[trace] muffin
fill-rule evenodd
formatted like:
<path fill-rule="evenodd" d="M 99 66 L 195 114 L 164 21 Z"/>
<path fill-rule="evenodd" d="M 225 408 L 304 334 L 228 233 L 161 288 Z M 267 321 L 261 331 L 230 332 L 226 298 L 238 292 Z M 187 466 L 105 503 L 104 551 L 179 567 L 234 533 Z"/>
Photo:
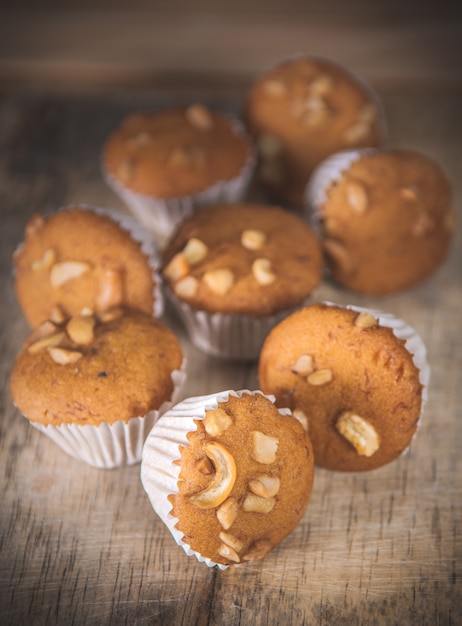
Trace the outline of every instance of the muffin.
<path fill-rule="evenodd" d="M 25 230 L 25 239 L 15 252 L 14 257 L 16 294 L 25 316 L 30 325 L 34 327 L 53 316 L 62 319 L 79 314 L 83 308 L 89 308 L 99 313 L 110 307 L 124 305 L 142 310 L 159 317 L 163 311 L 163 299 L 157 267 L 157 252 L 151 239 L 133 218 L 120 212 L 82 206 L 63 209 L 47 217 L 35 215 L 29 220 Z"/>
<path fill-rule="evenodd" d="M 365 294 L 384 295 L 408 288 L 418 283 L 433 273 L 446 257 L 454 227 L 455 215 L 451 205 L 451 185 L 439 165 L 425 155 L 410 150 L 382 149 L 366 149 L 341 152 L 326 159 L 315 171 L 306 189 L 306 203 L 323 241 L 327 264 L 334 279 L 342 286 Z"/>
<path fill-rule="evenodd" d="M 313 455 L 309 438 L 298 421 L 287 410 L 277 409 L 273 400 L 259 392 L 233 391 L 186 399 L 161 417 L 148 436 L 143 451 L 141 469 L 141 480 L 154 509 L 184 551 L 210 566 L 225 567 L 262 558 L 294 529 L 303 515 L 310 498 L 313 480 Z"/>
<path fill-rule="evenodd" d="M 166 283 L 166 292 L 183 318 L 193 344 L 206 353 L 224 358 L 255 359 L 268 332 L 282 317 L 304 303 L 321 280 L 322 260 L 320 245 L 314 233 L 301 218 L 278 207 L 246 203 L 217 205 L 200 210 L 184 222 L 166 248 L 163 255 L 162 273 Z"/>
<path fill-rule="evenodd" d="M 31 424 L 50 437 L 67 453 L 96 467 L 107 468 L 133 464 L 140 461 L 143 443 L 156 418 L 171 406 L 185 377 L 181 345 L 171 330 L 146 312 L 116 308 L 97 315 L 86 313 L 74 316 L 59 325 L 49 320 L 34 329 L 17 358 L 11 376 L 10 385 L 13 402 Z"/>
<path fill-rule="evenodd" d="M 249 132 L 256 142 L 259 161 L 257 175 L 258 182 L 270 195 L 279 201 L 301 208 L 303 203 L 303 193 L 310 175 L 316 166 L 329 155 L 340 150 L 356 147 L 381 145 L 385 132 L 384 116 L 381 104 L 375 92 L 362 78 L 330 60 L 311 56 L 299 56 L 281 62 L 264 73 L 254 83 L 248 93 L 244 107 L 244 116 Z"/>
<path fill-rule="evenodd" d="M 316 465 L 333 470 L 348 471 L 371 470 L 390 463 L 409 447 L 416 431 L 426 397 L 429 375 L 425 346 L 415 331 L 404 322 L 388 314 L 355 307 L 343 307 L 327 304 L 315 304 L 297 311 L 279 324 L 269 335 L 261 351 L 258 374 L 261 388 L 266 393 L 275 394 L 277 406 L 288 406 L 307 427 L 313 446 Z"/>
<path fill-rule="evenodd" d="M 108 139 L 103 151 L 103 171 L 107 182 L 142 224 L 149 229 L 159 244 L 163 245 L 185 216 L 190 215 L 193 209 L 207 204 L 240 200 L 244 194 L 253 171 L 255 159 L 252 143 L 238 120 L 199 104 L 193 104 L 186 107 L 172 107 L 150 113 L 135 113 L 128 116 Z"/>

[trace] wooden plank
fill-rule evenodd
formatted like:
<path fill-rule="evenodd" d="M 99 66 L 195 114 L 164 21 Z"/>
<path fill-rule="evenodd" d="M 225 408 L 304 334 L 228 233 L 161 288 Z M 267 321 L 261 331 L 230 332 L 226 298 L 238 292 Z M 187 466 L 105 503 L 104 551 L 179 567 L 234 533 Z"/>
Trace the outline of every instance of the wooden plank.
<path fill-rule="evenodd" d="M 162 87 L 183 81 L 204 86 L 214 81 L 219 84 L 227 81 L 247 83 L 257 74 L 281 58 L 302 52 L 335 58 L 373 81 L 430 82 L 441 84 L 460 84 L 461 33 L 462 16 L 456 7 L 442 11 L 418 2 L 366 3 L 356 0 L 348 5 L 348 11 L 336 0 L 329 0 L 316 9 L 303 2 L 271 3 L 266 7 L 252 1 L 245 10 L 244 4 L 204 3 L 197 8 L 181 2 L 149 9 L 144 2 L 130 10 L 109 10 L 100 5 L 63 7 L 45 3 L 38 8 L 34 5 L 5 11 L 0 22 L 0 84 L 17 86 L 27 84 L 73 89 L 85 86 L 95 89 L 129 85 Z"/>
<path fill-rule="evenodd" d="M 432 372 L 429 401 L 419 433 L 409 453 L 390 465 L 367 474 L 346 474 L 317 470 L 312 500 L 302 521 L 293 533 L 262 561 L 220 572 L 208 569 L 177 547 L 151 509 L 139 479 L 139 467 L 107 471 L 94 469 L 72 459 L 27 423 L 12 406 L 8 388 L 9 373 L 27 329 L 14 295 L 11 256 L 32 211 L 48 211 L 70 203 L 84 202 L 104 206 L 122 206 L 100 178 L 99 157 L 102 141 L 124 113 L 136 107 L 167 103 L 167 96 L 133 92 L 104 95 L 43 95 L 20 93 L 0 100 L 0 192 L 1 196 L 0 291 L 1 401 L 0 441 L 0 623 L 7 624 L 219 624 L 224 625 L 331 624 L 459 624 L 462 613 L 461 550 L 462 509 L 460 408 L 461 404 L 461 233 L 459 228 L 449 259 L 432 278 L 412 290 L 384 298 L 363 298 L 344 291 L 325 281 L 315 298 L 371 306 L 387 310 L 409 321 L 426 340 Z M 456 209 L 460 212 L 461 185 L 460 168 L 461 95 L 415 87 L 408 90 L 391 86 L 382 91 L 390 122 L 390 144 L 421 149 L 439 161 L 454 183 Z M 189 360 L 189 376 L 183 395 L 195 395 L 230 388 L 255 388 L 258 384 L 255 364 L 230 364 L 206 357 L 190 345 L 176 315 L 168 308 L 164 320 L 179 334 Z M 237 111 L 243 94 L 238 92 L 225 106 Z"/>

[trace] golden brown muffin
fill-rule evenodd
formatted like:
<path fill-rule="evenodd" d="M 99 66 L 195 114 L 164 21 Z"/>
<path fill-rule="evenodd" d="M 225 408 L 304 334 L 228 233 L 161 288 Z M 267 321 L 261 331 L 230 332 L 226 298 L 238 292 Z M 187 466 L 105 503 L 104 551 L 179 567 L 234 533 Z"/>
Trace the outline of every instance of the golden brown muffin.
<path fill-rule="evenodd" d="M 238 312 L 259 317 L 292 307 L 301 303 L 321 281 L 322 259 L 318 240 L 308 225 L 297 216 L 277 207 L 253 204 L 229 204 L 214 206 L 201 210 L 184 222 L 164 252 L 163 274 L 173 291 L 193 308 L 210 312 Z"/>
<path fill-rule="evenodd" d="M 210 565 L 229 565 L 259 559 L 278 544 L 295 528 L 302 516 L 310 498 L 313 480 L 313 458 L 310 440 L 300 424 L 288 411 L 278 411 L 271 399 L 258 392 L 241 391 L 187 399 L 163 415 L 149 435 L 143 453 L 141 473 L 142 481 L 153 506 L 184 550 Z"/>
<path fill-rule="evenodd" d="M 106 172 L 125 187 L 139 194 L 164 198 L 174 198 L 191 195 L 203 191 L 219 181 L 235 179 L 240 174 L 251 153 L 251 145 L 248 139 L 227 116 L 199 104 L 194 104 L 187 107 L 173 107 L 151 113 L 135 113 L 128 116 L 108 139 L 103 151 L 103 165 Z"/>
<path fill-rule="evenodd" d="M 24 314 L 32 327 L 57 314 L 64 318 L 79 314 L 85 307 L 100 312 L 112 306 L 124 305 L 160 316 L 163 304 L 155 264 L 153 244 L 148 236 L 140 232 L 140 227 L 132 218 L 114 211 L 102 211 L 85 207 L 63 209 L 47 218 L 37 215 L 33 216 L 26 226 L 25 239 L 14 255 L 16 293 Z"/>
<path fill-rule="evenodd" d="M 164 252 L 163 275 L 169 287 L 168 291 L 185 322 L 194 345 L 209 353 L 238 358 L 256 358 L 266 333 L 284 314 L 303 303 L 320 281 L 322 268 L 322 257 L 318 240 L 306 223 L 299 217 L 280 208 L 254 204 L 226 204 L 202 209 L 184 222 Z"/>
<path fill-rule="evenodd" d="M 103 422 L 111 424 L 120 420 L 125 422 L 159 408 L 171 398 L 174 386 L 171 375 L 173 371 L 180 369 L 183 359 L 181 345 L 171 330 L 150 315 L 140 311 L 115 308 L 107 311 L 98 316 L 89 314 L 75 316 L 60 324 L 49 321 L 44 322 L 33 331 L 17 358 L 11 377 L 11 391 L 14 402 L 30 421 L 48 425 L 58 425 L 66 423 L 98 425 Z"/>
<path fill-rule="evenodd" d="M 278 406 L 287 406 L 306 424 L 313 446 L 316 464 L 330 469 L 347 471 L 370 470 L 384 465 L 394 460 L 408 447 L 416 430 L 422 407 L 423 391 L 428 380 L 428 367 L 425 360 L 425 346 L 412 329 L 392 316 L 384 314 L 375 315 L 364 309 L 345 308 L 331 305 L 317 304 L 301 309 L 288 317 L 272 330 L 264 344 L 259 361 L 259 380 L 263 392 L 275 395 Z"/>
<path fill-rule="evenodd" d="M 314 173 L 307 190 L 307 200 L 319 222 L 328 266 L 335 280 L 343 286 L 362 293 L 383 295 L 410 287 L 431 275 L 446 257 L 454 228 L 455 214 L 451 205 L 451 185 L 439 165 L 426 156 L 409 150 L 372 150 L 346 152 L 331 156 Z"/>
<path fill-rule="evenodd" d="M 256 141 L 259 161 L 257 174 L 259 182 L 279 201 L 302 207 L 304 189 L 311 173 L 318 164 L 329 155 L 343 149 L 362 146 L 375 146 L 381 143 L 384 133 L 383 113 L 377 96 L 367 84 L 356 75 L 331 60 L 308 56 L 301 56 L 283 61 L 261 75 L 251 88 L 244 105 L 244 117 L 250 133 Z"/>

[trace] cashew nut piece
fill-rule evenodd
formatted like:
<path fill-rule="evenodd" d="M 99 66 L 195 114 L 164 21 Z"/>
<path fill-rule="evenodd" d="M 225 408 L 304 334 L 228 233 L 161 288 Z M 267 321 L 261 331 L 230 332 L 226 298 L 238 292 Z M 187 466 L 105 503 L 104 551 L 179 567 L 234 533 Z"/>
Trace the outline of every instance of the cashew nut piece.
<path fill-rule="evenodd" d="M 205 451 L 207 456 L 213 463 L 215 470 L 215 475 L 213 479 L 206 488 L 202 491 L 189 497 L 189 500 L 197 507 L 203 509 L 207 509 L 216 507 L 226 500 L 233 488 L 236 478 L 236 464 L 234 459 L 230 452 L 223 446 L 216 442 L 208 442 L 205 447 Z"/>

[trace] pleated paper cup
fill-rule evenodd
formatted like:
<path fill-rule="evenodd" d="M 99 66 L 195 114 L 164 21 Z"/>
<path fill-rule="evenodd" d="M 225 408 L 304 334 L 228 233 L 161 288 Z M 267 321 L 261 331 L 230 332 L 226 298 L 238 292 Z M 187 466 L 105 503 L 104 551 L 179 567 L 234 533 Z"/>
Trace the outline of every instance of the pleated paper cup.
<path fill-rule="evenodd" d="M 352 164 L 365 156 L 376 153 L 379 150 L 375 148 L 362 148 L 340 151 L 328 157 L 316 167 L 311 176 L 306 187 L 304 197 L 304 206 L 306 213 L 311 225 L 317 234 L 320 235 L 322 218 L 322 208 L 327 199 L 327 191 L 332 184 L 339 180 L 343 173 L 347 171 Z"/>
<path fill-rule="evenodd" d="M 288 315 L 294 312 L 298 307 L 291 308 L 274 314 L 258 317 L 236 313 L 212 313 L 194 309 L 175 295 L 171 290 L 167 288 L 166 293 L 180 316 L 187 330 L 188 336 L 192 344 L 197 348 L 208 355 L 226 360 L 245 361 L 251 361 L 257 359 L 265 339 L 272 328 Z"/>

